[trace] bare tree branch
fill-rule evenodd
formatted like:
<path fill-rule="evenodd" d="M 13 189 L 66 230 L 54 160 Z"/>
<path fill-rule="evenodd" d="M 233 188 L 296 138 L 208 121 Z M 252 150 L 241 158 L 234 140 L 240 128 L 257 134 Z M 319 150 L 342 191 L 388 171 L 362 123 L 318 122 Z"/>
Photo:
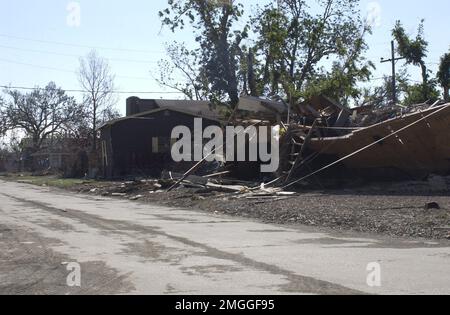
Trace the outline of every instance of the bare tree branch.
<path fill-rule="evenodd" d="M 113 94 L 115 77 L 112 72 L 107 60 L 101 57 L 93 50 L 84 58 L 80 58 L 80 66 L 78 74 L 78 77 L 80 85 L 85 92 L 84 99 L 84 103 L 87 112 L 90 118 L 92 145 L 92 150 L 95 151 L 97 147 L 97 127 L 102 122 L 113 118 L 118 115 L 114 108 L 117 101 Z M 112 117 L 108 117 L 105 113 L 110 113 Z"/>
<path fill-rule="evenodd" d="M 16 90 L 6 89 L 5 93 L 10 96 L 11 100 L 8 104 L 2 106 L 2 115 L 5 126 L 5 130 L 15 130 L 19 129 L 23 130 L 32 141 L 33 150 L 40 150 L 45 140 L 59 131 L 62 125 L 79 120 L 82 114 L 82 106 L 78 105 L 73 97 L 67 96 L 64 90 L 58 88 L 52 81 L 43 89 L 37 88 L 30 93 L 24 94 Z"/>

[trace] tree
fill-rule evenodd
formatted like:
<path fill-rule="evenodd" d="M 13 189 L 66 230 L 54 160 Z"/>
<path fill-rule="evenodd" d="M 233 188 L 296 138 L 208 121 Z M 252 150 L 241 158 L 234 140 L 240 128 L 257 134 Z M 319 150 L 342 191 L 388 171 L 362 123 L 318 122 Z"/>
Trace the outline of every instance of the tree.
<path fill-rule="evenodd" d="M 334 99 L 346 106 L 350 106 L 350 99 L 356 100 L 361 97 L 362 92 L 357 83 L 370 80 L 371 72 L 375 67 L 372 62 L 366 62 L 362 54 L 366 47 L 364 40 L 365 31 L 368 31 L 368 29 L 361 32 L 361 37 L 356 40 L 353 46 L 348 48 L 345 54 L 333 62 L 330 72 L 322 74 L 318 73 L 315 78 L 310 80 L 305 84 L 305 88 L 302 95 L 307 98 L 316 95 L 325 95 Z"/>
<path fill-rule="evenodd" d="M 448 102 L 449 101 L 450 101 L 449 93 L 450 85 L 450 52 L 445 54 L 441 57 L 440 65 L 439 66 L 439 70 L 437 74 L 438 82 L 440 85 L 444 90 L 444 100 Z"/>
<path fill-rule="evenodd" d="M 408 85 L 403 88 L 405 96 L 403 102 L 402 102 L 405 106 L 409 106 L 415 104 L 419 104 L 424 102 L 433 103 L 439 99 L 440 95 L 439 91 L 436 88 L 436 81 L 432 80 L 426 85 L 421 83 Z M 425 99 L 424 96 L 426 93 L 427 97 Z"/>
<path fill-rule="evenodd" d="M 6 122 L 6 130 L 22 130 L 31 141 L 32 149 L 34 151 L 41 149 L 44 142 L 52 136 L 64 131 L 64 125 L 79 120 L 82 114 L 83 110 L 82 106 L 77 104 L 74 98 L 66 95 L 65 91 L 57 87 L 52 81 L 43 89 L 37 88 L 29 93 L 23 93 L 17 90 L 10 89 L 6 89 L 6 94 L 10 96 L 11 101 L 4 106 L 4 115 Z"/>
<path fill-rule="evenodd" d="M 195 40 L 199 44 L 201 51 L 199 62 L 201 77 L 207 80 L 209 88 L 210 100 L 221 101 L 226 97 L 231 107 L 235 107 L 239 101 L 239 92 L 240 88 L 238 63 L 241 56 L 241 43 L 248 35 L 248 28 L 246 27 L 242 30 L 238 30 L 235 26 L 235 24 L 243 14 L 242 5 L 230 0 L 224 1 L 184 0 L 178 1 L 168 0 L 169 7 L 159 13 L 163 25 L 169 26 L 172 32 L 179 29 L 184 29 L 187 22 L 193 27 L 196 36 Z"/>
<path fill-rule="evenodd" d="M 402 105 L 407 106 L 424 102 L 423 97 L 423 83 L 415 83 L 410 80 L 407 70 L 404 67 L 396 76 L 397 85 L 396 92 L 396 99 L 399 100 Z M 370 105 L 377 107 L 391 106 L 393 97 L 392 80 L 392 76 L 383 76 L 381 85 L 373 86 L 372 88 L 368 88 L 363 91 L 362 102 L 357 103 L 359 106 Z M 439 98 L 439 93 L 435 87 L 435 81 L 431 80 L 428 85 L 429 93 L 428 101 L 433 102 Z"/>
<path fill-rule="evenodd" d="M 5 134 L 7 130 L 7 118 L 5 110 L 5 103 L 3 99 L 3 98 L 0 97 L 0 137 L 3 137 Z"/>
<path fill-rule="evenodd" d="M 78 74 L 79 83 L 85 92 L 84 99 L 84 104 L 90 121 L 92 145 L 92 150 L 96 152 L 97 146 L 97 127 L 103 122 L 117 117 L 118 115 L 115 105 L 117 101 L 114 96 L 114 81 L 115 77 L 112 73 L 107 60 L 102 58 L 93 50 L 84 58 L 80 58 L 80 66 Z"/>
<path fill-rule="evenodd" d="M 356 105 L 363 106 L 370 105 L 376 107 L 385 107 L 393 105 L 392 103 L 393 95 L 392 76 L 383 76 L 381 79 L 381 84 L 377 85 L 374 84 L 370 87 L 364 88 L 360 97 L 361 101 Z M 397 86 L 396 91 L 396 99 L 399 100 L 404 98 L 406 91 L 410 85 L 408 81 L 409 77 L 405 69 L 403 69 L 398 73 L 396 75 Z"/>
<path fill-rule="evenodd" d="M 158 63 L 159 69 L 159 77 L 154 79 L 161 85 L 168 87 L 183 93 L 189 100 L 207 100 L 210 93 L 207 79 L 204 76 L 199 66 L 200 52 L 197 50 L 188 50 L 183 42 L 183 44 L 175 42 L 166 46 L 167 57 L 168 56 L 170 60 L 162 60 Z"/>
<path fill-rule="evenodd" d="M 337 88 L 345 92 L 340 95 L 329 95 L 338 97 L 345 101 L 350 96 L 355 96 L 355 81 L 363 79 L 367 80 L 373 65 L 364 61 L 362 55 L 367 49 L 364 37 L 371 30 L 360 17 L 358 9 L 359 0 L 319 0 L 316 8 L 311 9 L 304 0 L 280 0 L 277 7 L 270 4 L 261 9 L 253 19 L 254 30 L 258 38 L 256 46 L 257 61 L 255 69 L 259 92 L 266 95 L 281 94 L 293 102 L 311 93 L 327 93 L 333 91 Z M 329 58 L 336 58 L 330 71 L 326 71 L 324 66 Z"/>
<path fill-rule="evenodd" d="M 17 135 L 18 131 L 12 131 L 7 134 L 9 135 L 2 138 L 0 138 L 0 169 L 3 163 L 3 171 L 18 171 L 20 166 L 19 163 L 22 151 L 20 144 L 20 137 Z"/>
<path fill-rule="evenodd" d="M 427 56 L 427 52 L 428 42 L 424 38 L 424 20 L 419 25 L 417 34 L 414 39 L 409 37 L 406 32 L 400 21 L 397 21 L 392 33 L 397 43 L 397 50 L 401 57 L 405 58 L 407 64 L 411 64 L 415 66 L 419 66 L 421 68 L 422 76 L 422 87 L 416 87 L 416 90 L 420 90 L 422 94 L 421 101 L 428 101 L 433 91 L 432 83 L 429 79 L 429 72 L 426 65 L 425 59 Z"/>

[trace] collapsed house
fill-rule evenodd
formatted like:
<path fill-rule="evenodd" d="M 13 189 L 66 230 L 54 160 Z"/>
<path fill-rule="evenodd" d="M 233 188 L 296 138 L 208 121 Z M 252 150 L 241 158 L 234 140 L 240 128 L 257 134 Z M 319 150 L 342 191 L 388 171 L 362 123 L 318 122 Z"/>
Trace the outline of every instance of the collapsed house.
<path fill-rule="evenodd" d="M 431 115 L 443 107 L 435 107 L 427 110 L 405 115 L 401 117 L 395 118 L 367 127 L 355 130 L 346 136 L 311 139 L 310 148 L 313 152 L 319 152 L 330 160 L 336 158 L 343 158 L 377 141 L 378 143 L 343 161 L 346 167 L 353 170 L 358 170 L 364 173 L 387 172 L 388 176 L 391 169 L 394 173 L 402 172 L 406 175 L 415 175 L 419 176 L 433 173 L 445 175 L 450 170 L 450 134 L 448 130 L 450 123 L 450 107 L 446 107 L 445 110 L 435 115 Z M 385 139 L 394 132 L 402 129 L 427 116 L 423 121 L 395 134 L 395 136 Z"/>
<path fill-rule="evenodd" d="M 450 123 L 450 104 L 437 103 L 433 104 L 419 104 L 408 107 L 395 106 L 382 108 L 365 107 L 350 109 L 344 108 L 324 97 L 318 97 L 298 105 L 295 109 L 299 115 L 297 120 L 289 125 L 289 130 L 285 143 L 291 155 L 286 167 L 287 181 L 309 177 L 308 174 L 344 177 L 367 177 L 381 179 L 421 178 L 430 174 L 448 174 L 450 170 L 450 134 L 448 130 Z"/>
<path fill-rule="evenodd" d="M 148 175 L 159 176 L 163 170 L 171 170 L 183 173 L 191 168 L 193 164 L 173 163 L 171 156 L 171 146 L 178 140 L 170 138 L 173 128 L 182 125 L 194 130 L 194 118 L 203 118 L 203 128 L 218 126 L 280 126 L 282 130 L 280 142 L 280 168 L 273 176 L 279 184 L 291 184 L 317 175 L 338 177 L 369 176 L 392 178 L 408 177 L 417 178 L 431 173 L 446 174 L 450 171 L 450 135 L 447 130 L 450 123 L 450 104 L 419 104 L 406 108 L 398 106 L 379 108 L 368 106 L 350 109 L 324 96 L 317 96 L 289 107 L 286 103 L 253 97 L 242 97 L 231 115 L 202 101 L 144 100 L 134 97 L 127 99 L 127 116 L 107 123 L 100 127 L 104 176 L 110 178 L 131 175 Z M 257 172 L 258 163 L 229 163 L 236 176 Z M 257 142 L 259 146 L 269 144 Z"/>
<path fill-rule="evenodd" d="M 259 120 L 263 123 L 264 122 L 274 124 L 279 124 L 287 119 L 288 111 L 288 106 L 284 103 L 262 98 L 249 96 L 242 96 L 239 101 L 236 107 L 233 119 L 235 123 L 236 122 L 248 120 Z"/>

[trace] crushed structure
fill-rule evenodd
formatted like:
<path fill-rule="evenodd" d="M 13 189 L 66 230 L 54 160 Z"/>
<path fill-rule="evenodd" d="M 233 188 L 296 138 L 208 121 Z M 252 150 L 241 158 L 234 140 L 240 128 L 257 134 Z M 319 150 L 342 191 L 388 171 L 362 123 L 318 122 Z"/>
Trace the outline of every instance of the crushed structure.
<path fill-rule="evenodd" d="M 344 109 L 334 104 L 325 108 L 325 105 L 319 106 L 317 104 L 329 104 L 329 99 L 323 98 L 321 102 L 313 101 L 307 104 L 321 116 L 309 115 L 309 120 L 314 117 L 314 121 L 308 125 L 293 123 L 289 125 L 288 139 L 286 139 L 296 158 L 291 164 L 287 181 L 291 180 L 294 173 L 301 178 L 308 173 L 319 173 L 312 170 L 329 171 L 332 165 L 334 171 L 333 176 L 356 176 L 392 179 L 393 178 L 423 178 L 430 174 L 437 174 L 446 175 L 450 170 L 450 134 L 448 129 L 450 125 L 450 104 L 445 104 L 438 102 L 432 105 L 428 104 L 419 104 L 408 107 L 393 106 L 386 108 L 364 108 Z"/>
<path fill-rule="evenodd" d="M 100 128 L 102 135 L 103 166 L 106 178 L 130 175 L 160 175 L 163 170 L 178 172 L 181 176 L 170 178 L 173 188 L 181 184 L 189 184 L 188 177 L 196 174 L 205 165 L 204 161 L 184 165 L 171 163 L 170 149 L 175 139 L 170 139 L 171 130 L 176 126 L 183 125 L 193 129 L 193 118 L 203 118 L 205 128 L 212 125 L 224 127 L 228 125 L 252 126 L 259 125 L 281 127 L 280 151 L 281 165 L 279 171 L 270 178 L 263 178 L 255 172 L 255 185 L 235 185 L 235 193 L 261 193 L 279 198 L 278 192 L 295 184 L 316 176 L 369 176 L 394 178 L 407 177 L 416 179 L 432 174 L 448 174 L 450 170 L 450 134 L 448 130 L 450 123 L 450 105 L 439 102 L 432 104 L 419 104 L 408 107 L 394 106 L 379 108 L 368 106 L 350 109 L 324 96 L 317 96 L 289 107 L 286 103 L 253 97 L 242 97 L 231 117 L 207 102 L 194 101 L 143 100 L 134 97 L 127 100 L 127 117 L 108 122 Z M 205 178 L 219 174 L 221 178 L 231 175 L 235 176 L 244 173 L 252 168 L 246 164 L 230 163 L 204 171 Z M 222 187 L 230 184 L 215 178 L 203 183 L 190 183 L 204 188 L 233 191 L 232 187 Z M 262 186 L 256 183 L 261 181 L 267 183 Z M 275 190 L 268 190 L 268 187 L 279 187 Z M 241 171 L 233 172 L 240 167 Z"/>

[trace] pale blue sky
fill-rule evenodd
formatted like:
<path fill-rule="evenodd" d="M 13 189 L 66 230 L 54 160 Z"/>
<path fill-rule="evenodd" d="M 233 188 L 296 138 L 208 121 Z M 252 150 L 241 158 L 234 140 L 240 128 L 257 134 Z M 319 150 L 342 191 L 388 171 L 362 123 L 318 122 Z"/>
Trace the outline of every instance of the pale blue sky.
<path fill-rule="evenodd" d="M 161 30 L 161 25 L 157 15 L 158 11 L 166 7 L 167 0 L 144 0 L 122 1 L 98 0 L 79 0 L 81 11 L 81 23 L 79 27 L 71 27 L 67 25 L 67 5 L 72 1 L 64 0 L 0 0 L 0 85 L 27 86 L 43 86 L 51 80 L 66 89 L 79 89 L 75 73 L 78 67 L 78 57 L 85 55 L 91 48 L 96 48 L 100 55 L 109 59 L 112 68 L 117 77 L 116 84 L 121 91 L 169 91 L 163 89 L 152 79 L 151 72 L 155 70 L 157 61 L 164 57 L 164 42 L 191 40 L 192 36 L 189 32 L 173 34 L 167 29 Z M 376 78 L 390 73 L 390 64 L 379 64 L 379 58 L 390 56 L 390 31 L 398 18 L 403 22 L 407 31 L 415 34 L 418 23 L 424 17 L 426 37 L 430 42 L 428 59 L 430 68 L 435 71 L 441 55 L 450 49 L 450 0 L 425 1 L 421 0 L 383 0 L 377 1 L 361 0 L 361 8 L 365 15 L 369 4 L 375 2 L 381 7 L 379 24 L 368 39 L 371 48 L 366 56 L 377 64 Z M 137 96 L 152 98 L 177 98 L 176 94 L 161 94 L 142 94 Z M 269 0 L 261 1 L 243 1 L 248 13 L 256 3 L 263 4 Z M 413 79 L 419 80 L 419 69 L 411 68 L 410 72 Z M 124 112 L 124 99 L 130 95 L 123 94 L 120 98 L 119 109 Z"/>

